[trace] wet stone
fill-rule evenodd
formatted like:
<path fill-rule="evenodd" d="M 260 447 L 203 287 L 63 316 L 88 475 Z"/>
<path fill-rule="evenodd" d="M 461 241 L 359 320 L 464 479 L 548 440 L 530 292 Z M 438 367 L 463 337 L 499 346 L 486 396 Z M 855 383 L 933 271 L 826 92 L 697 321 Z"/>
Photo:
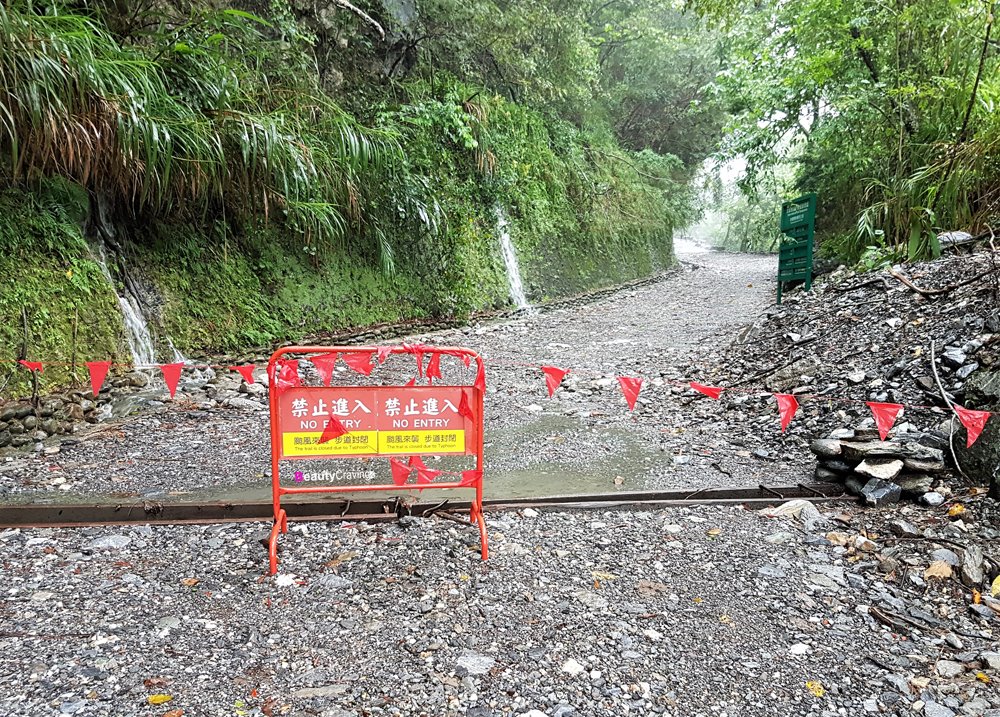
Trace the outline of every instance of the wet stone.
<path fill-rule="evenodd" d="M 958 567 L 961 563 L 959 556 L 953 551 L 946 548 L 942 548 L 936 550 L 931 553 L 931 559 L 935 561 L 942 561 L 953 567 Z"/>
<path fill-rule="evenodd" d="M 103 536 L 92 541 L 83 546 L 84 550 L 121 549 L 128 546 L 131 542 L 131 538 L 125 535 L 117 534 L 112 535 Z"/>
<path fill-rule="evenodd" d="M 940 506 L 945 500 L 944 496 L 937 492 L 931 491 L 926 493 L 921 497 L 921 501 L 932 507 Z"/>
<path fill-rule="evenodd" d="M 876 507 L 899 502 L 902 493 L 901 488 L 897 484 L 875 478 L 873 478 L 867 482 L 862 490 L 862 494 L 867 504 Z"/>

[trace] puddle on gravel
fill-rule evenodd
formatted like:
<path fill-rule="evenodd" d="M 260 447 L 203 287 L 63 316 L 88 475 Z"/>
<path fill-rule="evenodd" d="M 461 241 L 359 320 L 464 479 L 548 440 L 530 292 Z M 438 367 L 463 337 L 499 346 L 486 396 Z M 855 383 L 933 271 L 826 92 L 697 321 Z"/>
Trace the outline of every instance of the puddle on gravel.
<path fill-rule="evenodd" d="M 555 414 L 538 414 L 519 424 L 491 429 L 485 448 L 486 458 L 485 494 L 487 498 L 515 498 L 633 491 L 645 487 L 651 477 L 668 475 L 674 471 L 671 456 L 627 428 L 587 424 L 575 417 Z M 269 501 L 271 496 L 270 482 L 262 477 L 258 482 L 241 481 L 230 486 L 223 484 L 183 491 L 148 491 L 140 495 L 123 493 L 108 494 L 43 491 L 17 493 L 6 496 L 7 503 L 66 504 L 115 504 L 140 506 L 144 503 L 242 501 Z M 343 483 L 389 483 L 388 468 L 383 460 L 371 465 L 358 461 L 310 461 L 282 463 L 283 483 L 289 487 Z M 459 471 L 473 466 L 469 458 L 452 457 L 439 460 L 425 458 L 428 467 Z M 391 492 L 341 493 L 344 498 L 376 498 L 391 496 Z M 448 497 L 451 490 L 422 494 L 410 493 L 422 501 Z M 295 496 L 296 501 L 330 499 L 331 493 Z M 307 477 L 297 484 L 292 477 L 300 469 Z M 165 465 L 163 470 L 175 470 L 174 466 Z M 330 480 L 331 474 L 343 478 Z M 355 470 L 367 475 L 351 474 Z"/>

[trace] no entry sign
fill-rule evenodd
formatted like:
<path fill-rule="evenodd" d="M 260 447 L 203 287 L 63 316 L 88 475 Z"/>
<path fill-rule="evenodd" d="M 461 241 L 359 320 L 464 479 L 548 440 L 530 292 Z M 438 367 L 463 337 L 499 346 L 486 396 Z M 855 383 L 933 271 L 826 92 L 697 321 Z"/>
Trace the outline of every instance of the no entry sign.
<path fill-rule="evenodd" d="M 376 387 L 298 387 L 283 389 L 278 398 L 281 458 L 311 458 L 475 454 L 477 445 L 477 427 L 470 410 L 467 416 L 462 415 L 462 405 L 471 406 L 473 389 L 453 386 L 380 386 Z M 336 419 L 349 432 L 325 442 L 320 441 L 331 419 Z"/>
<path fill-rule="evenodd" d="M 287 532 L 287 513 L 281 504 L 283 495 L 438 489 L 472 489 L 476 492 L 471 502 L 470 521 L 479 527 L 482 559 L 488 558 L 488 542 L 482 509 L 484 364 L 482 358 L 469 349 L 420 345 L 376 347 L 286 347 L 274 352 L 268 364 L 274 519 L 269 541 L 270 573 L 277 573 L 277 536 Z M 301 386 L 298 361 L 289 355 L 310 357 L 324 385 L 331 382 L 335 364 L 342 359 L 352 370 L 369 377 L 376 367 L 394 354 L 412 354 L 416 359 L 416 373 L 428 381 L 441 380 L 441 361 L 446 355 L 460 361 L 467 370 L 476 362 L 475 380 L 469 385 L 415 385 L 415 378 L 408 385 L 340 386 Z M 281 463 L 293 460 L 388 457 L 392 482 L 379 484 L 283 486 Z M 439 470 L 425 464 L 422 456 L 474 455 L 476 467 L 458 472 Z M 431 356 L 424 373 L 424 355 Z"/>

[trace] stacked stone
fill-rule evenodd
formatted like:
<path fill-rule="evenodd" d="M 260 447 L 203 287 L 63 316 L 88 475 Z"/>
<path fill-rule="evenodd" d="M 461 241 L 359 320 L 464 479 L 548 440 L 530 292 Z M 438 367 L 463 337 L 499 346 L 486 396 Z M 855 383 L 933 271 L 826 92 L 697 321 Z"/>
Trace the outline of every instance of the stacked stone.
<path fill-rule="evenodd" d="M 111 416 L 109 403 L 116 397 L 127 394 L 148 384 L 149 378 L 142 373 L 134 372 L 108 382 L 96 400 L 91 391 L 75 389 L 62 394 L 51 395 L 40 399 L 37 406 L 27 400 L 0 402 L 0 448 L 38 445 L 49 437 L 75 433 L 81 423 L 97 423 Z"/>
<path fill-rule="evenodd" d="M 882 441 L 875 430 L 861 430 L 839 429 L 826 438 L 813 440 L 809 446 L 819 461 L 814 472 L 818 481 L 842 483 L 848 493 L 861 496 L 871 505 L 898 502 L 904 495 L 934 505 L 944 501 L 943 496 L 931 489 L 948 469 L 943 452 L 940 448 L 925 444 L 928 437 L 923 434 L 904 434 Z"/>

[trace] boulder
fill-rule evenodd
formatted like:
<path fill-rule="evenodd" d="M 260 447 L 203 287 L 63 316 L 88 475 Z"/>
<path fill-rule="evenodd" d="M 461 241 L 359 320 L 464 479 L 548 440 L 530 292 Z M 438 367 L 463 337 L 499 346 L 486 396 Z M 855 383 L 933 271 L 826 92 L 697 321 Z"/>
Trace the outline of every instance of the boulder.
<path fill-rule="evenodd" d="M 966 407 L 991 411 L 995 414 L 987 421 L 983 433 L 971 448 L 965 448 L 965 429 L 959 425 L 955 443 L 955 447 L 959 462 L 971 480 L 982 485 L 992 484 L 991 495 L 995 498 L 1000 497 L 1000 370 L 993 371 L 978 371 L 966 384 Z"/>
<path fill-rule="evenodd" d="M 926 475 L 901 475 L 895 479 L 895 483 L 899 485 L 904 495 L 911 496 L 919 496 L 931 491 L 934 480 L 932 476 Z"/>

